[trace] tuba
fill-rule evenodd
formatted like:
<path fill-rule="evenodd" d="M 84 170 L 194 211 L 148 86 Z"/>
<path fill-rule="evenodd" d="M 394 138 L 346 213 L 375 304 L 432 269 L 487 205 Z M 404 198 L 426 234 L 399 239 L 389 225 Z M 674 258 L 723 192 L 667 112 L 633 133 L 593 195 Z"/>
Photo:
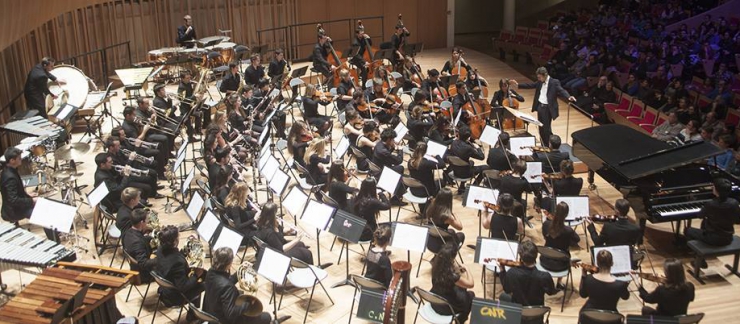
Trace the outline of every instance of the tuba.
<path fill-rule="evenodd" d="M 190 235 L 187 240 L 186 246 L 182 249 L 182 253 L 184 254 L 190 268 L 200 268 L 203 263 L 205 255 L 205 251 L 202 243 L 199 238 L 194 235 Z"/>
<path fill-rule="evenodd" d="M 258 280 L 257 273 L 251 262 L 245 261 L 238 267 L 236 274 L 238 281 L 238 289 L 245 293 L 237 297 L 236 304 L 239 307 L 243 307 L 242 315 L 250 317 L 257 316 L 262 312 L 263 306 L 260 300 L 254 296 L 258 289 Z"/>
<path fill-rule="evenodd" d="M 155 251 L 158 247 L 159 243 L 159 239 L 158 235 L 161 227 L 158 216 L 157 212 L 151 209 L 147 209 L 148 214 L 147 217 L 147 227 L 152 229 L 151 235 L 152 239 L 150 241 L 150 247 Z"/>

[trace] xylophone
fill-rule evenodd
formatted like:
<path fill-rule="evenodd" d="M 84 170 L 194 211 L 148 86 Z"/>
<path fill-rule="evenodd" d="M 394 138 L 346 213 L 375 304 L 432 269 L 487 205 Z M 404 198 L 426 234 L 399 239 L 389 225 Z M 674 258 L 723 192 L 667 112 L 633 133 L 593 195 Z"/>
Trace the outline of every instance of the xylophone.
<path fill-rule="evenodd" d="M 77 258 L 74 250 L 67 249 L 65 246 L 34 234 L 20 227 L 16 227 L 11 223 L 2 222 L 0 225 L 0 271 L 12 269 L 23 269 L 27 267 L 33 267 L 46 268 L 61 260 L 68 261 L 73 261 Z"/>
<path fill-rule="evenodd" d="M 73 322 L 88 323 L 114 323 L 123 317 L 116 305 L 115 294 L 131 282 L 138 272 L 100 266 L 65 262 L 59 262 L 56 267 L 47 268 L 19 293 L 0 309 L 0 324 L 9 323 L 65 323 L 71 318 Z"/>

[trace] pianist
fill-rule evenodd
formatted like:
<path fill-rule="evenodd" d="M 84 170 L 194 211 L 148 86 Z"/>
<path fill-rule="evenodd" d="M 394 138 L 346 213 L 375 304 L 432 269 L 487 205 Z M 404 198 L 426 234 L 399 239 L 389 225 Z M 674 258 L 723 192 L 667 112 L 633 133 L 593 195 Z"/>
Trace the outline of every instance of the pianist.
<path fill-rule="evenodd" d="M 122 230 L 123 236 L 123 248 L 131 257 L 137 261 L 137 264 L 131 264 L 131 270 L 139 271 L 139 279 L 141 283 L 147 283 L 153 281 L 150 272 L 156 267 L 157 259 L 151 257 L 153 252 L 150 243 L 152 238 L 144 235 L 147 227 L 146 223 L 147 211 L 143 209 L 136 209 L 131 214 L 130 220 L 132 224 L 131 228 L 125 231 Z"/>
<path fill-rule="evenodd" d="M 699 240 L 707 244 L 718 246 L 724 246 L 733 242 L 734 224 L 740 224 L 740 208 L 737 200 L 729 197 L 732 190 L 732 184 L 729 180 L 722 178 L 714 179 L 713 193 L 715 198 L 708 202 L 699 212 L 700 217 L 703 218 L 700 229 L 687 227 L 684 232 L 687 240 Z M 706 267 L 706 262 L 704 262 L 703 267 Z"/>
<path fill-rule="evenodd" d="M 29 109 L 36 109 L 41 117 L 48 119 L 48 116 L 46 106 L 46 95 L 50 95 L 56 100 L 57 95 L 51 93 L 48 87 L 48 79 L 63 85 L 65 80 L 59 79 L 49 72 L 54 68 L 55 59 L 48 57 L 42 59 L 41 63 L 36 65 L 29 73 L 24 88 L 24 95 Z"/>

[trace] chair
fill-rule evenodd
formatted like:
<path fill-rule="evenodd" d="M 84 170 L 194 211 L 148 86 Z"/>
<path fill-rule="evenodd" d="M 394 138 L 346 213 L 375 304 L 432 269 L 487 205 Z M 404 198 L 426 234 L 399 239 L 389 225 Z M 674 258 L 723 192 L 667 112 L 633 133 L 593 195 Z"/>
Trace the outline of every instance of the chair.
<path fill-rule="evenodd" d="M 140 282 L 140 276 L 136 276 L 134 281 L 132 282 L 128 293 L 125 301 L 128 302 L 132 290 L 134 287 L 142 298 L 141 304 L 138 312 L 136 317 L 140 316 L 144 303 L 148 294 L 148 291 L 151 285 L 151 281 L 146 284 L 146 288 L 144 294 L 141 294 L 141 292 L 137 286 L 142 284 L 144 284 Z M 131 267 L 138 265 L 138 261 L 129 254 L 123 249 L 122 250 L 125 258 L 129 263 Z"/>
<path fill-rule="evenodd" d="M 428 322 L 436 324 L 441 324 L 457 322 L 457 317 L 459 314 L 455 313 L 450 303 L 445 298 L 420 288 L 418 286 L 413 288 L 420 297 L 420 305 L 414 319 L 414 324 L 415 324 L 419 315 Z M 450 310 L 451 313 L 456 315 L 443 315 L 436 312 L 432 307 L 433 304 L 440 305 L 446 305 Z"/>
<path fill-rule="evenodd" d="M 421 208 L 417 211 L 413 204 L 425 204 L 428 202 L 430 195 L 426 187 L 418 180 L 414 178 L 406 176 L 402 176 L 402 181 L 404 185 L 407 189 L 402 198 L 407 201 L 411 203 L 415 213 L 419 214 L 420 219 L 423 221 L 424 217 L 421 213 Z M 426 194 L 426 197 L 415 196 L 411 191 L 412 188 L 423 188 Z M 400 213 L 401 208 L 398 208 L 396 218 L 396 222 Z"/>
<path fill-rule="evenodd" d="M 358 298 L 357 293 L 359 289 L 360 293 L 363 289 L 377 290 L 382 291 L 388 290 L 387 289 L 384 284 L 375 280 L 367 278 L 366 277 L 352 274 L 351 277 L 352 282 L 355 284 L 355 288 L 351 306 L 350 310 L 349 321 L 348 323 L 351 323 L 352 315 L 352 311 L 356 302 Z"/>
<path fill-rule="evenodd" d="M 382 168 L 373 162 L 369 159 L 367 161 L 369 166 L 370 172 L 371 174 L 375 176 L 379 176 L 382 171 Z"/>
<path fill-rule="evenodd" d="M 654 126 L 657 120 L 659 113 L 656 109 L 648 106 L 645 110 L 644 114 L 641 118 L 636 116 L 628 116 L 627 119 L 632 122 L 636 124 L 640 127 L 644 129 L 643 126 Z"/>
<path fill-rule="evenodd" d="M 561 278 L 565 277 L 566 279 L 564 294 L 561 306 L 561 312 L 563 311 L 569 283 L 571 286 L 571 294 L 573 293 L 574 289 L 573 279 L 571 270 L 570 265 L 567 270 L 557 272 L 548 270 L 543 267 L 540 262 L 540 258 L 543 257 L 556 260 L 563 261 L 570 263 L 571 260 L 567 253 L 561 250 L 550 247 L 542 246 L 537 246 L 540 256 L 537 260 L 536 266 L 538 270 L 549 273 L 554 278 Z"/>
<path fill-rule="evenodd" d="M 607 109 L 614 111 L 621 110 L 629 110 L 631 106 L 633 99 L 633 97 L 623 92 L 621 98 L 619 98 L 619 102 L 618 104 L 610 103 L 604 103 L 604 108 Z"/>
<path fill-rule="evenodd" d="M 295 258 L 292 258 L 291 263 L 291 271 L 285 278 L 295 287 L 305 289 L 311 288 L 311 291 L 308 304 L 306 310 L 303 323 L 306 322 L 308 312 L 310 307 L 317 282 L 321 287 L 334 306 L 334 303 L 321 281 L 328 277 L 328 273 L 324 270 L 318 267 L 311 265 L 309 265 Z M 280 303 L 281 304 L 283 295 L 282 294 Z"/>
<path fill-rule="evenodd" d="M 462 189 L 461 185 L 466 183 L 472 181 L 473 177 L 459 177 L 455 175 L 454 171 L 452 171 L 447 175 L 458 185 L 458 189 Z M 462 160 L 458 157 L 454 156 L 448 156 L 448 160 L 452 166 L 463 167 L 470 167 L 470 163 Z"/>
<path fill-rule="evenodd" d="M 202 310 L 191 303 L 188 303 L 189 309 L 192 310 L 194 315 L 196 319 L 205 323 L 212 324 L 220 324 L 219 320 L 215 316 L 208 313 Z"/>
<path fill-rule="evenodd" d="M 217 197 L 212 196 L 210 199 L 211 204 L 216 214 L 224 214 L 226 210 L 224 205 L 218 201 Z"/>
<path fill-rule="evenodd" d="M 320 73 L 316 68 L 312 67 L 310 68 L 309 77 L 309 82 L 312 83 L 313 83 L 313 79 L 315 75 L 319 84 L 323 84 L 324 83 L 323 78 L 323 74 Z"/>
<path fill-rule="evenodd" d="M 591 323 L 602 323 L 607 324 L 624 323 L 624 315 L 614 311 L 603 310 L 591 309 L 586 309 L 580 312 L 580 317 L 587 320 Z"/>
<path fill-rule="evenodd" d="M 629 110 L 616 110 L 615 112 L 624 117 L 634 116 L 637 117 L 642 117 L 645 104 L 641 100 L 637 99 L 634 99 L 631 106 Z"/>
<path fill-rule="evenodd" d="M 171 282 L 157 274 L 155 271 L 151 271 L 151 274 L 155 281 L 161 288 L 177 290 L 182 296 L 183 300 L 188 300 Z M 159 311 L 160 303 L 164 305 L 161 299 L 161 293 L 158 293 L 158 298 L 154 313 L 152 315 L 152 324 L 153 324 L 156 317 L 156 315 Z M 190 304 L 186 302 L 180 305 L 171 306 L 170 308 L 179 307 L 178 320 L 174 323 L 178 323 L 181 316 L 182 311 L 186 304 Z M 168 317 L 164 313 L 160 312 L 163 316 Z"/>
<path fill-rule="evenodd" d="M 698 324 L 703 318 L 705 314 L 703 313 L 697 313 L 695 314 L 680 315 L 675 317 L 679 319 L 679 324 Z"/>
<path fill-rule="evenodd" d="M 431 240 L 428 238 L 437 238 L 444 242 L 451 242 L 456 240 L 457 238 L 452 235 L 451 233 L 436 226 L 432 225 L 425 225 L 428 229 L 428 237 L 426 245 L 426 250 L 436 256 L 439 251 L 434 251 L 429 247 Z M 421 266 L 421 262 L 423 261 L 424 251 L 422 251 L 417 269 L 416 276 L 418 278 Z M 457 253 L 460 258 L 461 263 L 464 262 L 458 247 Z M 462 242 L 459 243 L 462 244 Z"/>
<path fill-rule="evenodd" d="M 352 142 L 349 147 L 355 159 L 355 161 L 359 161 L 363 159 L 367 159 L 367 156 L 358 148 L 357 148 Z M 346 168 L 350 163 L 352 159 L 350 157 L 348 160 L 347 158 L 347 163 Z M 367 170 L 362 171 L 358 169 L 358 172 L 365 173 L 367 173 Z"/>
<path fill-rule="evenodd" d="M 302 178 L 300 176 L 296 177 L 300 187 L 304 190 L 307 190 L 312 191 L 316 188 L 320 186 L 321 185 L 315 185 L 311 184 L 307 181 L 310 177 L 315 184 L 315 180 L 311 178 L 311 176 L 307 169 L 302 165 L 298 163 L 294 163 L 294 165 L 300 174 L 302 174 L 306 177 Z"/>
<path fill-rule="evenodd" d="M 527 322 L 537 320 L 544 317 L 543 323 L 549 323 L 549 317 L 551 310 L 551 308 L 547 306 L 523 306 L 522 311 L 521 318 L 522 322 Z"/>
<path fill-rule="evenodd" d="M 100 213 L 104 220 L 106 224 L 104 228 L 107 228 L 104 235 L 103 240 L 104 244 L 108 242 L 111 238 L 115 240 L 114 249 L 109 266 L 111 268 L 115 258 L 118 250 L 122 243 L 122 233 L 115 224 L 116 217 L 111 214 L 103 204 L 99 205 Z M 124 262 L 122 259 L 121 268 Z"/>

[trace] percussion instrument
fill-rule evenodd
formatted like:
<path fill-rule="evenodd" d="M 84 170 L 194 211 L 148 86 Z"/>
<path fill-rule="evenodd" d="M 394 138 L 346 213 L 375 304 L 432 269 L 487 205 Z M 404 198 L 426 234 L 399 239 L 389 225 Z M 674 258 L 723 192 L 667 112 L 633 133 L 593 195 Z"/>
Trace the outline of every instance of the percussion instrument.
<path fill-rule="evenodd" d="M 409 290 L 409 276 L 412 266 L 409 262 L 403 261 L 396 261 L 392 263 L 394 275 L 390 285 L 385 295 L 383 301 L 384 309 L 383 324 L 396 323 L 401 324 L 405 323 L 406 294 Z"/>
<path fill-rule="evenodd" d="M 212 48 L 214 49 L 212 50 L 219 52 L 222 56 L 222 57 L 224 64 L 227 64 L 232 61 L 235 57 L 235 48 L 237 44 L 232 42 L 222 42 Z"/>
<path fill-rule="evenodd" d="M 60 262 L 56 267 L 46 269 L 29 284 L 23 290 L 0 309 L 0 323 L 55 323 L 70 318 L 73 322 L 92 323 L 114 323 L 123 317 L 116 305 L 115 294 L 131 282 L 139 272 L 99 266 L 64 262 Z"/>
<path fill-rule="evenodd" d="M 171 57 L 175 56 L 177 52 L 183 51 L 183 48 L 179 47 L 167 47 L 159 49 L 148 51 L 148 61 L 168 61 Z"/>
<path fill-rule="evenodd" d="M 52 265 L 61 260 L 72 261 L 76 260 L 76 253 L 72 250 L 67 249 L 66 247 L 55 242 L 36 235 L 20 227 L 15 227 L 12 223 L 2 222 L 0 225 L 0 271 L 15 269 L 19 270 L 28 267 L 35 267 L 44 268 Z"/>
<path fill-rule="evenodd" d="M 55 159 L 60 160 L 81 160 L 84 155 L 90 150 L 90 145 L 86 143 L 72 143 L 63 146 L 57 149 L 54 153 Z"/>
<path fill-rule="evenodd" d="M 79 68 L 69 65 L 57 65 L 49 72 L 59 79 L 63 79 L 67 82 L 62 85 L 50 82 L 49 91 L 53 94 L 57 95 L 58 99 L 52 99 L 52 96 L 47 96 L 47 108 L 50 116 L 55 115 L 54 111 L 64 108 L 64 104 L 68 104 L 78 109 L 84 107 L 88 94 L 91 89 L 98 90 L 93 81 L 89 78 Z M 69 119 L 65 115 L 62 119 Z"/>

